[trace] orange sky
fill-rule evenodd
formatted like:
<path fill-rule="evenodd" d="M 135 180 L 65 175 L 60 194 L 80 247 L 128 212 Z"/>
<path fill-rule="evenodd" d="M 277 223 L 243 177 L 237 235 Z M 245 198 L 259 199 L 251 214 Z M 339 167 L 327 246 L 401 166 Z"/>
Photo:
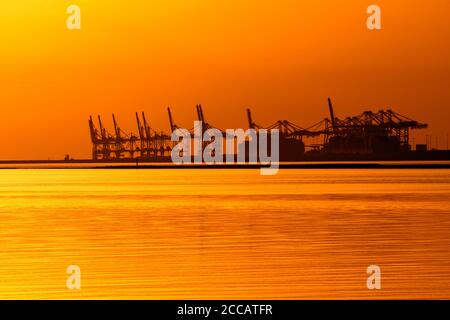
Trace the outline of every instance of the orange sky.
<path fill-rule="evenodd" d="M 425 133 L 439 137 L 439 147 L 445 147 L 450 118 L 450 26 L 447 21 L 450 5 L 449 0 L 316 0 L 312 1 L 292 0 L 189 0 L 116 0 L 23 0 L 19 1 L 5 0 L 0 7 L 0 106 L 0 159 L 61 159 L 67 153 L 76 158 L 90 158 L 90 145 L 87 121 L 90 114 L 102 114 L 110 126 L 110 113 L 115 112 L 123 130 L 136 132 L 133 111 L 146 111 L 154 128 L 169 131 L 165 106 L 171 105 L 177 124 L 191 128 L 195 115 L 195 103 L 202 103 L 207 121 L 221 128 L 246 127 L 245 107 L 251 106 L 256 122 L 265 125 L 284 118 L 306 127 L 327 116 L 326 97 L 333 97 L 337 116 L 352 115 L 364 110 L 390 107 L 399 112 L 430 124 L 430 130 L 416 134 L 416 142 L 423 143 Z M 366 8 L 375 2 L 382 8 L 383 31 L 366 30 Z M 82 12 L 82 30 L 69 31 L 66 27 L 66 8 L 71 4 L 80 5 Z"/>

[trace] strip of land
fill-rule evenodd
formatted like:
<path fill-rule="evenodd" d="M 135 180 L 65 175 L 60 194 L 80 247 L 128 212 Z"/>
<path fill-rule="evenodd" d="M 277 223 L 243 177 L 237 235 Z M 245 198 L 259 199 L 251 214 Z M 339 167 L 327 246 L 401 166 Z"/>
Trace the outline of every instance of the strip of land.
<path fill-rule="evenodd" d="M 0 169 L 116 169 L 121 170 L 129 169 L 138 170 L 147 169 L 174 169 L 178 170 L 187 169 L 205 170 L 218 169 L 257 169 L 270 167 L 269 165 L 257 164 L 186 164 L 161 163 L 141 163 L 137 162 L 133 163 L 112 163 L 78 162 L 51 161 L 41 162 L 37 161 L 13 162 L 0 162 Z M 302 162 L 282 163 L 278 164 L 280 169 L 450 169 L 450 161 L 392 161 L 390 162 Z"/>

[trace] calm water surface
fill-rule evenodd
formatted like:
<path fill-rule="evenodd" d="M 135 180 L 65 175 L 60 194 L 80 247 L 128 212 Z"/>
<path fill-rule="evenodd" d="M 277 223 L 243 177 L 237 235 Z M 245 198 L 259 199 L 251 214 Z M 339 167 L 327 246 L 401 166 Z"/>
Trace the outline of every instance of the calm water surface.
<path fill-rule="evenodd" d="M 316 169 L 282 170 L 275 176 L 259 176 L 259 170 L 187 170 L 159 169 L 149 170 L 71 169 L 2 169 L 0 173 L 0 299 L 19 298 L 137 298 L 194 299 L 259 298 L 263 299 L 332 298 L 450 298 L 450 170 L 409 170 L 405 169 L 351 170 Z M 382 290 L 370 291 L 366 288 L 366 267 L 372 264 L 380 265 L 382 273 Z M 67 265 L 80 265 L 82 276 L 82 287 L 79 292 L 66 289 Z"/>

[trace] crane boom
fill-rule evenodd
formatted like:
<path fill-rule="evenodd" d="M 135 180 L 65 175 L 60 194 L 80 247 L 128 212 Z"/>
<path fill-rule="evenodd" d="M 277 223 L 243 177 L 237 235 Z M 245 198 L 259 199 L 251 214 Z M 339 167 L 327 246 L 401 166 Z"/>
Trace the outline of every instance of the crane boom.
<path fill-rule="evenodd" d="M 336 134 L 336 126 L 334 113 L 332 103 L 330 98 L 328 98 L 328 103 L 329 109 L 333 130 Z"/>
<path fill-rule="evenodd" d="M 247 115 L 249 127 L 250 129 L 254 129 L 254 124 L 252 120 L 252 117 L 251 112 L 249 108 L 247 108 Z"/>
<path fill-rule="evenodd" d="M 136 113 L 136 118 L 137 124 L 139 135 L 141 139 L 144 139 L 143 128 L 140 121 L 139 116 L 137 111 Z"/>
<path fill-rule="evenodd" d="M 175 129 L 175 125 L 174 125 L 172 116 L 171 111 L 169 106 L 167 109 L 168 110 L 168 114 L 170 126 L 171 131 L 173 132 Z"/>
<path fill-rule="evenodd" d="M 114 126 L 115 131 L 116 135 L 116 139 L 119 140 L 120 138 L 120 129 L 117 124 L 115 117 L 115 116 L 113 113 L 112 115 Z"/>
<path fill-rule="evenodd" d="M 146 116 L 145 118 L 145 114 L 146 113 L 142 112 L 143 121 L 144 123 L 144 127 L 147 139 L 148 140 L 150 140 L 151 136 L 150 126 L 147 123 Z"/>

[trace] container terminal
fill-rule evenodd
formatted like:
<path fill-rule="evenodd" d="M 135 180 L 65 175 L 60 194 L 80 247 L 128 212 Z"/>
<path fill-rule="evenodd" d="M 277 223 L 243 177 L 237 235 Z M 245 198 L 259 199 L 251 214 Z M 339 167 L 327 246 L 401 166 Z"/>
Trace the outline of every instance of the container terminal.
<path fill-rule="evenodd" d="M 280 144 L 280 162 L 309 161 L 357 161 L 436 160 L 450 160 L 450 152 L 446 150 L 428 150 L 427 145 L 417 144 L 413 151 L 410 140 L 412 130 L 426 129 L 428 125 L 400 114 L 390 109 L 376 111 L 365 111 L 358 115 L 341 118 L 336 116 L 331 99 L 328 99 L 328 107 L 329 117 L 322 120 L 308 127 L 303 127 L 287 120 L 279 120 L 268 126 L 263 126 L 255 122 L 250 109 L 246 109 L 248 124 L 248 128 L 257 130 L 266 129 L 270 135 L 270 130 L 279 130 Z M 91 116 L 89 120 L 89 129 L 92 146 L 92 162 L 170 162 L 172 149 L 175 143 L 171 139 L 171 134 L 157 131 L 151 127 L 144 112 L 140 114 L 135 112 L 137 133 L 126 132 L 120 127 L 114 114 L 112 116 L 113 131 L 108 131 L 99 115 L 96 120 Z M 202 106 L 196 105 L 197 118 L 202 124 L 202 129 L 217 128 L 208 123 L 205 119 Z M 180 127 L 175 123 L 170 108 L 167 108 L 170 133 Z"/>

